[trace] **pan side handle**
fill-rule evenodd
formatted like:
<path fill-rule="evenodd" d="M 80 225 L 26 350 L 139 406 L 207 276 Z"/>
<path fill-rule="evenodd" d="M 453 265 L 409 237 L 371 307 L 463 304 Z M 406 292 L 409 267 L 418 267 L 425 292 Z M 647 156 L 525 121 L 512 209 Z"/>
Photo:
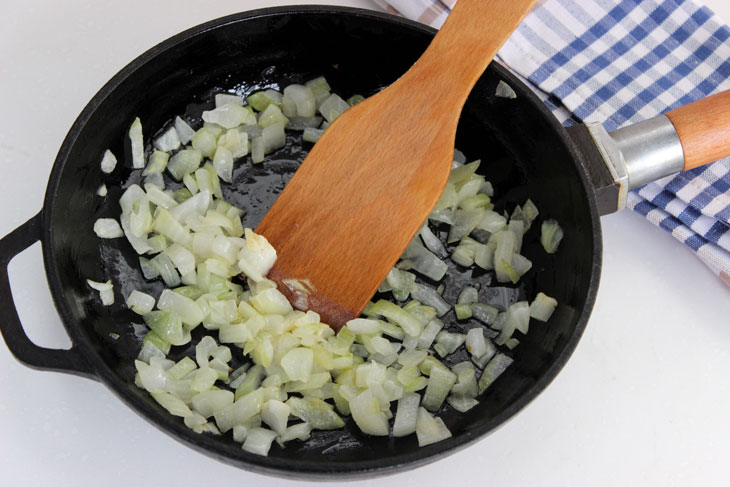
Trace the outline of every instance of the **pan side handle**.
<path fill-rule="evenodd" d="M 8 265 L 12 259 L 41 238 L 41 214 L 39 213 L 6 236 L 0 240 L 0 311 L 2 315 L 0 319 L 0 331 L 10 351 L 20 362 L 34 369 L 63 372 L 90 378 L 96 378 L 92 370 L 75 345 L 67 350 L 46 348 L 35 345 L 28 337 L 23 328 L 16 309 L 11 290 L 8 273 Z"/>

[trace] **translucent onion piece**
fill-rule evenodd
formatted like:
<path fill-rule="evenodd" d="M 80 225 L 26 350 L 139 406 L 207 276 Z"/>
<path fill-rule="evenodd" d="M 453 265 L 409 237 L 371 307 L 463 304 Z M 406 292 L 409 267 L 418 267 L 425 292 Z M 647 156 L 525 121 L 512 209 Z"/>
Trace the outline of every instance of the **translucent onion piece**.
<path fill-rule="evenodd" d="M 178 134 L 180 140 L 182 144 L 187 144 L 191 140 L 195 133 L 195 131 L 179 116 L 174 119 L 174 126 Z"/>
<path fill-rule="evenodd" d="M 543 247 L 547 253 L 555 253 L 563 237 L 563 231 L 558 222 L 554 220 L 550 219 L 542 223 L 540 240 Z"/>
<path fill-rule="evenodd" d="M 539 291 L 534 301 L 530 304 L 529 309 L 530 317 L 540 321 L 547 322 L 551 317 L 557 306 L 557 300 Z"/>
<path fill-rule="evenodd" d="M 158 150 L 164 152 L 170 152 L 176 150 L 180 147 L 181 143 L 180 138 L 177 131 L 174 127 L 170 127 L 161 135 L 155 139 L 153 143 L 153 147 Z"/>
<path fill-rule="evenodd" d="M 132 160 L 133 168 L 138 169 L 143 168 L 145 164 L 144 157 L 144 146 L 141 121 L 137 116 L 130 127 L 129 132 L 132 154 Z"/>
<path fill-rule="evenodd" d="M 106 150 L 103 155 L 101 162 L 101 168 L 102 172 L 107 173 L 111 173 L 115 168 L 117 163 L 117 159 L 114 155 L 110 150 Z"/>
<path fill-rule="evenodd" d="M 110 218 L 100 218 L 94 222 L 94 232 L 99 238 L 108 239 L 123 237 L 124 233 L 117 220 Z"/>

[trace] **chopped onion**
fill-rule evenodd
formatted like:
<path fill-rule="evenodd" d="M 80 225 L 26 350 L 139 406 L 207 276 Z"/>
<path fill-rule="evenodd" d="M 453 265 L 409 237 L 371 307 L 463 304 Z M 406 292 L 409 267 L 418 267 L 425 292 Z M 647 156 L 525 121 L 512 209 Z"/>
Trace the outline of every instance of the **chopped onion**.
<path fill-rule="evenodd" d="M 550 218 L 542 223 L 540 240 L 542 245 L 546 252 L 551 254 L 556 252 L 563 237 L 563 231 L 558 222 Z"/>
<path fill-rule="evenodd" d="M 147 294 L 134 289 L 127 298 L 126 304 L 131 310 L 140 315 L 144 315 L 149 313 L 153 310 L 155 303 L 155 298 Z"/>
<path fill-rule="evenodd" d="M 166 130 L 164 133 L 154 140 L 153 147 L 159 151 L 166 152 L 170 152 L 178 149 L 181 145 L 181 141 L 177 131 L 174 126 Z"/>
<path fill-rule="evenodd" d="M 216 108 L 226 105 L 231 104 L 241 106 L 243 106 L 243 98 L 237 95 L 233 94 L 225 93 L 215 94 L 214 100 Z"/>
<path fill-rule="evenodd" d="M 94 224 L 94 231 L 98 237 L 105 239 L 110 239 L 123 237 L 124 233 L 117 220 L 110 218 L 99 218 Z"/>
<path fill-rule="evenodd" d="M 316 112 L 316 105 L 315 96 L 312 90 L 309 86 L 293 84 L 285 87 L 283 94 L 283 106 L 286 108 L 289 102 L 293 105 L 293 112 L 289 113 L 285 110 L 284 114 L 288 117 L 313 117 Z"/>
<path fill-rule="evenodd" d="M 104 306 L 109 306 L 114 304 L 114 300 L 113 285 L 111 279 L 103 283 L 94 281 L 87 279 L 88 285 L 93 289 L 99 291 L 100 299 Z"/>
<path fill-rule="evenodd" d="M 180 140 L 182 144 L 187 144 L 191 140 L 195 133 L 195 131 L 179 116 L 174 119 L 174 126 L 178 134 Z"/>
<path fill-rule="evenodd" d="M 117 163 L 117 159 L 114 155 L 110 150 L 106 150 L 103 155 L 101 162 L 101 168 L 102 172 L 107 173 L 111 173 L 115 168 Z"/>
<path fill-rule="evenodd" d="M 441 419 L 441 418 L 433 416 L 425 409 L 422 406 L 418 411 L 416 432 L 419 446 L 421 447 L 444 440 L 452 436 L 450 432 Z"/>
<path fill-rule="evenodd" d="M 139 169 L 144 167 L 144 146 L 141 121 L 137 116 L 129 128 L 129 135 L 132 153 L 132 163 L 134 169 Z"/>
<path fill-rule="evenodd" d="M 485 368 L 478 382 L 479 392 L 482 393 L 512 364 L 513 359 L 502 353 L 497 353 L 490 361 Z"/>
<path fill-rule="evenodd" d="M 319 111 L 326 120 L 331 123 L 338 117 L 348 109 L 350 108 L 350 105 L 344 100 L 336 94 L 332 94 L 323 102 L 319 108 Z"/>
<path fill-rule="evenodd" d="M 540 321 L 546 322 L 549 320 L 557 306 L 557 300 L 539 291 L 534 301 L 530 304 L 529 309 L 530 317 Z"/>
<path fill-rule="evenodd" d="M 412 269 L 429 278 L 436 281 L 442 279 L 448 269 L 447 265 L 423 246 L 417 237 L 408 246 L 402 257 L 402 262 L 406 263 L 405 268 Z"/>
<path fill-rule="evenodd" d="M 212 110 L 203 112 L 202 117 L 205 122 L 216 124 L 227 129 L 231 129 L 243 124 L 248 125 L 256 123 L 256 119 L 250 107 L 244 107 L 235 103 L 228 103 Z"/>
<path fill-rule="evenodd" d="M 305 127 L 303 133 L 303 140 L 306 142 L 316 143 L 323 134 L 325 130 L 308 127 Z"/>
<path fill-rule="evenodd" d="M 440 318 L 450 312 L 455 291 L 450 280 L 433 287 L 447 272 L 446 257 L 463 266 L 497 272 L 497 282 L 517 281 L 533 264 L 519 252 L 524 234 L 540 213 L 530 199 L 514 209 L 509 220 L 494 209 L 493 188 L 477 170 L 480 164 L 455 151 L 453 169 L 444 192 L 429 218 L 433 227 L 424 225 L 379 289 L 404 306 L 383 299 L 368 305 L 362 318 L 355 318 L 336 334 L 313 311 L 306 311 L 312 286 L 304 279 L 289 279 L 285 285 L 297 295 L 296 309 L 266 276 L 276 260 L 276 251 L 265 238 L 242 226 L 243 211 L 224 201 L 220 180 L 232 182 L 234 161 L 250 152 L 255 164 L 286 143 L 286 130 L 304 130 L 303 139 L 314 142 L 337 116 L 363 99 L 356 95 L 346 101 L 333 94 L 323 77 L 301 85 L 290 85 L 281 93 L 270 88 L 242 98 L 232 94 L 216 94 L 216 109 L 203 113 L 204 125 L 196 132 L 179 116 L 156 140 L 143 175 L 145 188 L 132 184 L 120 199 L 122 213 L 114 235 L 124 234 L 138 253 L 156 254 L 153 258 L 139 257 L 145 279 L 162 278 L 166 285 L 157 302 L 153 296 L 135 290 L 126 298 L 128 308 L 142 316 L 149 329 L 140 352 L 135 383 L 151 392 L 156 401 L 195 432 L 228 433 L 249 452 L 266 455 L 274 438 L 281 446 L 294 439 L 307 440 L 313 429 L 339 429 L 345 424 L 340 415 L 351 415 L 364 434 L 389 435 L 391 418 L 393 436 L 403 436 L 416 432 L 420 446 L 443 440 L 451 435 L 442 420 L 427 411 L 437 412 L 446 400 L 456 411 L 466 411 L 478 404 L 478 397 L 513 360 L 496 348 L 493 337 L 504 351 L 520 343 L 512 334 L 516 329 L 526 334 L 531 316 L 548 319 L 557 303 L 540 292 L 530 306 L 523 300 L 504 311 L 480 302 L 478 289 L 466 285 L 454 306 L 457 319 L 473 318 L 495 329 L 472 325 L 467 334 L 445 329 Z M 177 363 L 164 359 L 173 346 L 184 346 L 192 340 L 191 330 L 202 323 L 205 330 L 195 347 L 195 360 L 187 356 Z M 447 366 L 464 343 L 471 359 Z M 185 186 L 165 191 L 164 170 Z M 442 239 L 446 224 L 449 228 L 449 251 Z M 237 274 L 248 278 L 245 284 L 231 279 Z M 390 408 L 398 400 L 394 418 Z"/>
<path fill-rule="evenodd" d="M 419 301 L 428 306 L 433 307 L 439 317 L 443 316 L 451 310 L 451 305 L 433 288 L 424 284 L 420 284 L 416 283 L 411 290 L 411 298 Z"/>
<path fill-rule="evenodd" d="M 515 99 L 517 96 L 513 89 L 506 83 L 501 79 L 496 87 L 495 96 L 503 98 L 511 99 Z"/>

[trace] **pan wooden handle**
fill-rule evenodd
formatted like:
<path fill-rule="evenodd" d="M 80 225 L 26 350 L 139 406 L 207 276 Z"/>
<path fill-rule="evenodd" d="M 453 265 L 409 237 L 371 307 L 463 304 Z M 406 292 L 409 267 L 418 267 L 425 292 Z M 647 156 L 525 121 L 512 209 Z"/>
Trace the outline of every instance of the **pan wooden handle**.
<path fill-rule="evenodd" d="M 730 90 L 728 90 L 691 103 L 666 113 L 678 133 L 684 152 L 685 161 L 684 170 L 692 169 L 726 157 L 730 155 Z"/>

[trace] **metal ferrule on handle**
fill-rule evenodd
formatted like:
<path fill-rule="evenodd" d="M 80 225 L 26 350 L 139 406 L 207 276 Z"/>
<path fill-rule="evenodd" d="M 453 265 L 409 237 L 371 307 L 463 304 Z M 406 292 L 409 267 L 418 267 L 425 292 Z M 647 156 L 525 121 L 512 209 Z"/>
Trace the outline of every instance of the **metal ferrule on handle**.
<path fill-rule="evenodd" d="M 667 116 L 662 115 L 625 127 L 609 133 L 599 124 L 589 124 L 587 128 L 619 188 L 618 209 L 622 209 L 626 203 L 628 191 L 652 181 L 678 173 L 684 168 L 685 156 L 681 141 L 674 126 Z"/>

